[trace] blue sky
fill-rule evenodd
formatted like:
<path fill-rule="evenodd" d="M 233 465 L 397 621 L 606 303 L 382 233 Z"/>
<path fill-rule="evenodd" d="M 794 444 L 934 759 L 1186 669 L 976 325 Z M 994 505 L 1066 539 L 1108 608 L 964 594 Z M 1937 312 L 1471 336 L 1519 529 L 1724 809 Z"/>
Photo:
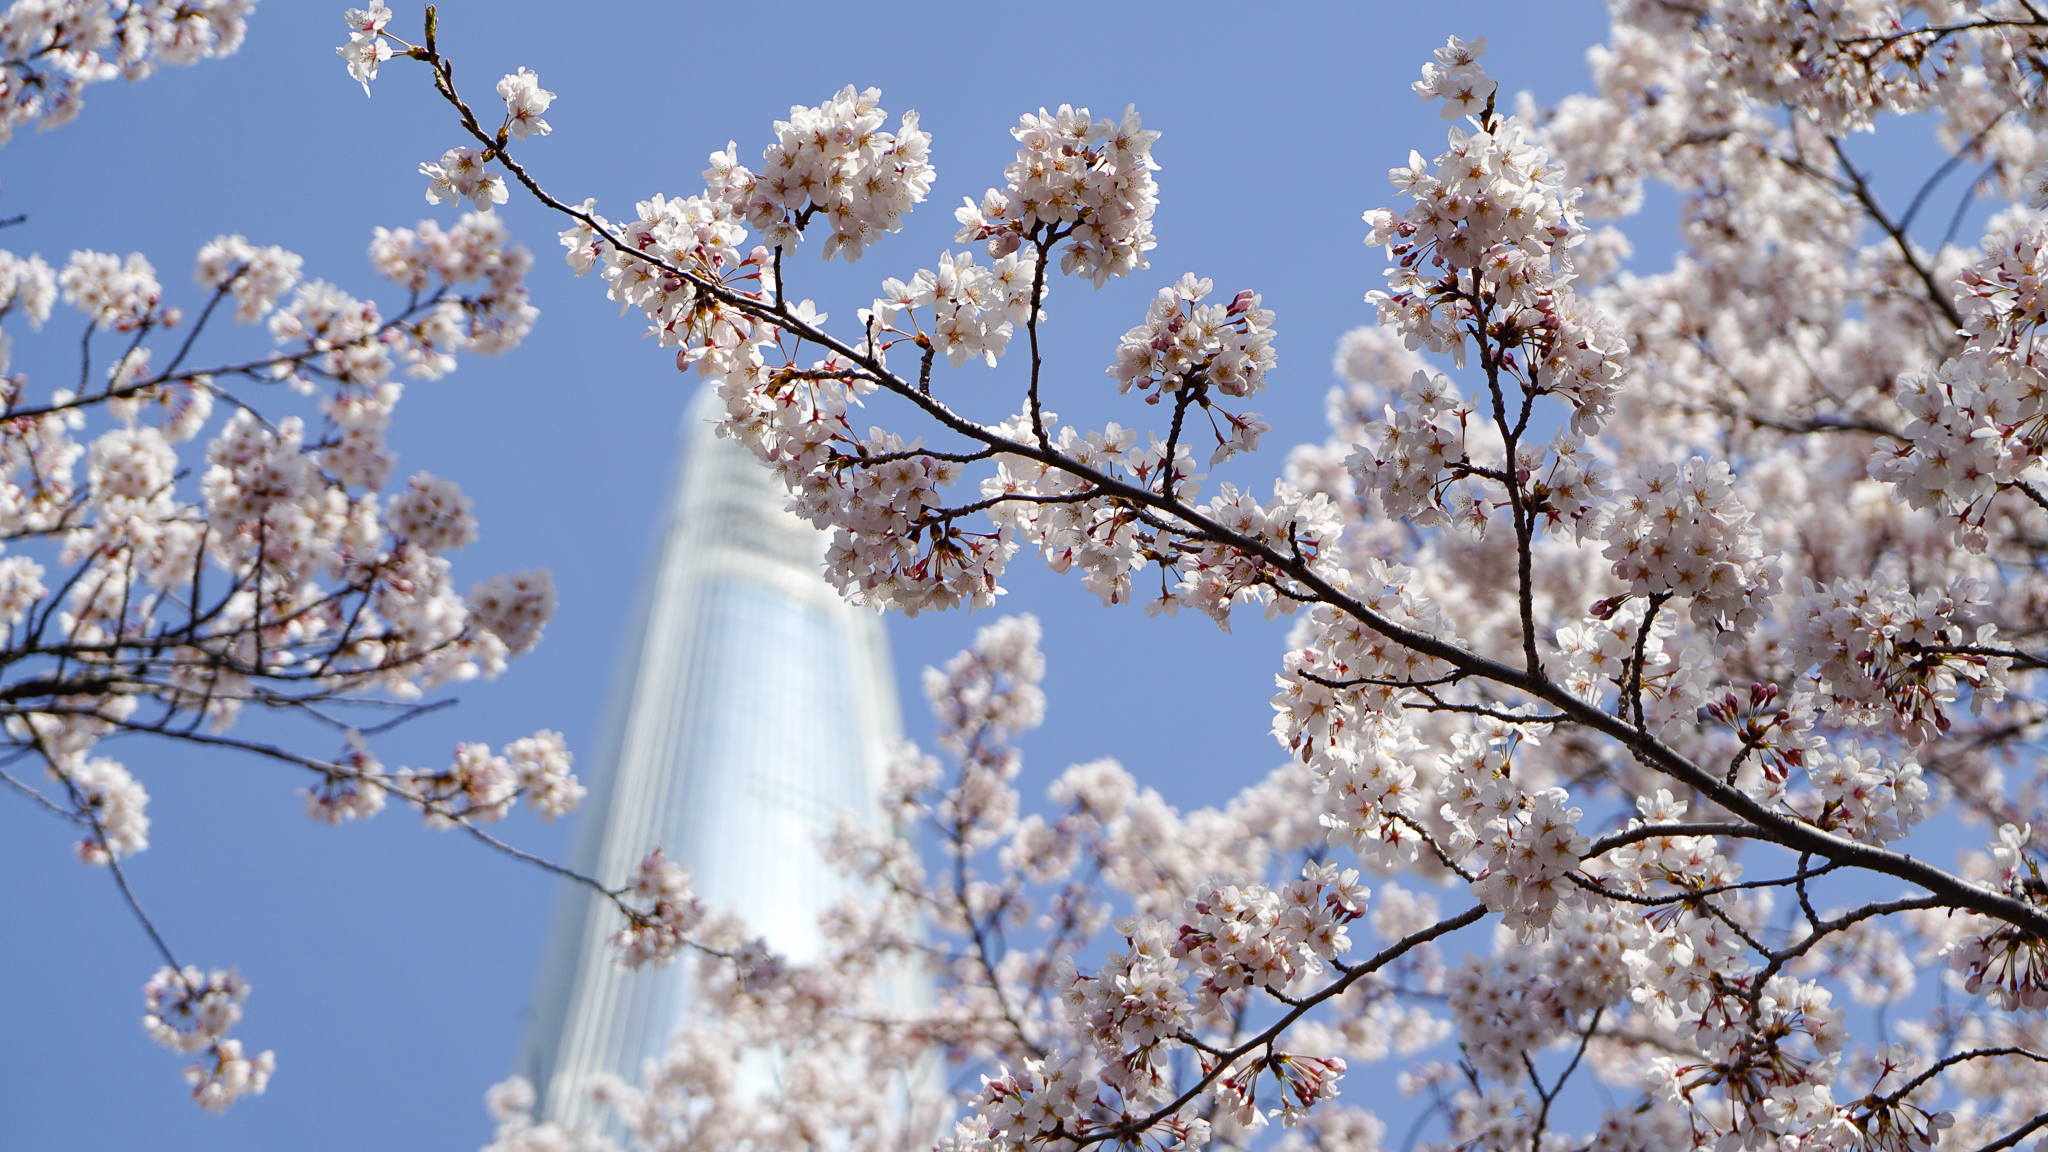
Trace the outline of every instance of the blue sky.
<path fill-rule="evenodd" d="M 748 6 L 448 2 L 441 7 L 442 44 L 474 104 L 495 109 L 495 78 L 526 65 L 556 94 L 552 137 L 527 141 L 522 156 L 556 194 L 619 216 L 646 195 L 696 191 L 707 153 L 737 139 L 743 160 L 759 155 L 773 119 L 849 84 L 881 87 L 888 110 L 920 110 L 939 173 L 932 199 L 856 266 L 820 264 L 811 247 L 790 264 L 791 288 L 848 322 L 886 276 L 906 276 L 951 246 L 952 207 L 1000 179 L 1018 113 L 1068 101 L 1110 116 L 1133 102 L 1160 138 L 1162 201 L 1151 271 L 1100 290 L 1062 280 L 1049 300 L 1049 404 L 1066 415 L 1139 422 L 1151 412 L 1116 396 L 1102 370 L 1153 292 L 1186 270 L 1214 278 L 1221 294 L 1254 287 L 1276 312 L 1280 366 L 1259 406 L 1275 426 L 1266 450 L 1217 476 L 1265 489 L 1291 443 L 1317 438 L 1336 338 L 1370 316 L 1360 297 L 1380 282 L 1380 256 L 1363 248 L 1360 211 L 1392 202 L 1385 169 L 1442 148 L 1443 122 L 1407 90 L 1423 59 L 1449 33 L 1491 37 L 1488 65 L 1504 86 L 1550 100 L 1587 85 L 1582 49 L 1604 35 L 1604 5 L 1397 4 L 784 7 L 769 22 Z M 238 965 L 255 988 L 239 1035 L 280 1055 L 270 1094 L 214 1118 L 189 1104 L 174 1056 L 144 1039 L 139 988 L 157 962 L 103 873 L 72 861 L 69 828 L 9 797 L 0 810 L 0 976 L 12 990 L 0 1060 L 0 1147 L 84 1149 L 467 1148 L 488 1137 L 479 1094 L 509 1069 L 551 908 L 552 879 L 394 809 L 366 825 L 328 829 L 300 815 L 299 778 L 269 763 L 134 742 L 114 749 L 152 793 L 153 846 L 131 864 L 134 883 L 181 957 L 204 966 Z M 364 256 L 371 228 L 455 215 L 426 205 L 415 165 L 464 140 L 418 66 L 393 60 L 367 100 L 334 57 L 344 4 L 271 1 L 258 8 L 239 56 L 92 90 L 80 122 L 0 149 L 0 215 L 28 214 L 0 245 L 60 262 L 74 247 L 147 254 L 175 300 L 199 301 L 188 275 L 197 246 L 223 231 L 302 252 L 308 275 L 395 301 Z M 518 567 L 553 568 L 563 604 L 541 647 L 496 683 L 465 686 L 460 703 L 380 740 L 386 763 L 442 763 L 456 739 L 502 742 L 547 725 L 592 752 L 606 685 L 670 476 L 676 424 L 695 383 L 559 258 L 556 222 L 518 195 L 503 213 L 539 259 L 530 285 L 542 318 L 524 348 L 501 359 L 472 358 L 446 380 L 410 384 L 393 426 L 402 466 L 457 478 L 475 500 L 483 538 L 456 558 L 460 584 Z M 1266 706 L 1284 628 L 1248 617 L 1227 637 L 1202 620 L 1103 609 L 1084 589 L 1018 563 L 1001 610 L 1039 613 L 1049 659 L 1050 722 L 1028 741 L 1027 793 L 1071 762 L 1111 754 L 1181 806 L 1218 802 L 1277 762 Z M 950 655 L 984 620 L 953 613 L 890 622 L 908 732 L 928 733 L 917 671 Z M 73 371 L 79 317 L 63 312 L 37 337 L 17 332 L 17 362 L 39 394 Z M 948 399 L 983 419 L 1014 411 L 1017 377 L 1009 366 L 941 377 Z M 567 831 L 520 816 L 504 827 L 521 846 L 560 856 Z M 228 330 L 210 344 L 223 359 L 255 345 L 253 334 Z M 416 32 L 419 10 L 403 7 L 394 28 Z M 1641 251 L 1669 252 L 1665 237 L 1643 236 Z"/>

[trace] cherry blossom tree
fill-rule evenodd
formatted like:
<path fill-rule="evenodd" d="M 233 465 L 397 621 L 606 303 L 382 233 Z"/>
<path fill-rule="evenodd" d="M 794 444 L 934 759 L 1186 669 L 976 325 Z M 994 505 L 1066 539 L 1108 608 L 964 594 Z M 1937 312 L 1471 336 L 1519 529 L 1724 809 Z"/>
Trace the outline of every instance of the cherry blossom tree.
<path fill-rule="evenodd" d="M 341 62 L 363 87 L 420 70 L 452 109 L 451 148 L 419 165 L 429 202 L 469 202 L 459 222 L 379 234 L 375 260 L 409 295 L 393 318 L 300 277 L 290 255 L 225 236 L 200 256 L 200 284 L 274 332 L 265 357 L 190 372 L 149 265 L 82 252 L 62 270 L 7 256 L 5 307 L 39 324 L 61 291 L 115 347 L 113 371 L 34 405 L 14 383 L 6 425 L 23 555 L 10 555 L 9 738 L 55 782 L 33 794 L 86 829 L 81 855 L 112 869 L 142 842 L 140 788 L 91 744 L 122 728 L 207 741 L 247 703 L 320 717 L 493 669 L 536 637 L 551 598 L 542 577 L 507 578 L 457 598 L 441 556 L 475 531 L 452 484 L 423 475 L 380 503 L 394 368 L 433 375 L 457 352 L 504 350 L 532 319 L 517 286 L 527 266 L 489 210 L 519 189 L 564 216 L 566 256 L 725 400 L 723 428 L 784 480 L 794 509 L 834 536 L 824 576 L 855 601 L 906 612 L 990 606 L 1020 552 L 1078 577 L 1105 602 L 1228 622 L 1249 607 L 1295 621 L 1275 674 L 1274 735 L 1289 761 L 1223 808 L 1182 812 L 1112 761 L 1068 768 L 1037 813 L 1018 792 L 1019 736 L 1044 718 L 1036 621 L 1002 619 L 928 682 L 944 760 L 904 748 L 884 801 L 931 846 L 843 826 L 829 848 L 870 894 L 834 912 L 826 961 L 797 967 L 767 953 L 657 852 L 619 889 L 621 962 L 667 964 L 695 949 L 704 1012 L 645 1081 L 592 1084 L 644 1147 L 1070 1149 L 1099 1144 L 1374 1149 L 1393 1140 L 1354 1071 L 1395 1058 L 1434 1147 L 1494 1149 L 2015 1148 L 2048 1128 L 2048 891 L 2032 829 L 2048 825 L 2039 740 L 2048 487 L 2037 265 L 2048 239 L 2048 16 L 2027 0 L 1618 1 L 1591 93 L 1546 109 L 1497 91 L 1480 40 L 1449 40 L 1413 87 L 1451 126 L 1392 170 L 1389 206 L 1359 204 L 1377 322 L 1344 338 L 1327 442 L 1295 448 L 1266 496 L 1202 474 L 1257 447 L 1268 425 L 1245 405 L 1279 376 L 1273 312 L 1194 273 L 1166 281 L 1093 380 L 1049 372 L 1047 295 L 1151 272 L 1158 187 L 1144 121 L 1063 106 L 1019 118 L 1016 162 L 957 212 L 956 248 L 828 314 L 795 289 L 801 248 L 856 262 L 938 186 L 931 137 L 854 87 L 792 110 L 765 145 L 714 152 L 699 190 L 653 196 L 615 219 L 537 176 L 553 94 L 526 68 L 465 96 L 431 9 L 415 35 L 378 0 L 349 14 Z M 548 813 L 574 802 L 566 749 L 546 734 L 430 772 L 385 773 L 346 723 L 338 755 L 255 748 L 309 768 L 316 816 L 368 815 L 390 793 L 477 833 L 522 794 Z M 151 1033 L 191 1052 L 200 1103 L 223 1104 L 268 1074 L 227 1037 L 247 990 L 238 977 L 170 964 L 148 987 Z M 54 30 L 6 37 L 11 79 L 57 51 L 148 59 L 145 6 L 20 3 Z M 1854 135 L 1906 116 L 1931 125 L 1951 156 L 1899 210 L 1855 157 Z M 1667 272 L 1624 272 L 1626 220 L 1655 183 L 1677 194 L 1682 250 Z M 533 1117 L 531 1087 L 511 1080 L 489 1094 L 504 1152 L 599 1148 L 611 1141 Z M 1980 239 L 1914 227 L 1960 165 L 2003 204 Z M 220 382 L 241 380 L 310 390 L 320 420 L 263 415 Z M 225 400 L 196 503 L 179 503 L 174 446 L 203 429 Z M 886 994 L 902 969 L 932 974 L 928 1005 Z M 64 19 L 102 12 L 89 49 Z M 1052 405 L 1117 416 L 1061 422 Z M 1949 860 L 1955 829 L 1984 846 Z"/>
<path fill-rule="evenodd" d="M 1192 273 L 1169 283 L 1109 359 L 1107 376 L 1152 411 L 1069 425 L 1049 405 L 1087 402 L 1083 384 L 1046 373 L 1044 299 L 1058 276 L 1102 282 L 1150 269 L 1157 188 L 1143 121 L 1067 107 L 1023 115 L 1003 182 L 957 211 L 959 250 L 895 279 L 837 324 L 791 288 L 801 247 L 856 261 L 936 184 L 927 134 L 852 87 L 778 122 L 757 166 L 737 144 L 712 156 L 702 192 L 650 198 L 618 221 L 546 188 L 527 159 L 552 95 L 527 71 L 507 75 L 488 111 L 459 92 L 431 10 L 418 44 L 397 35 L 382 4 L 349 14 L 348 70 L 366 84 L 398 57 L 421 62 L 470 139 L 423 166 L 431 198 L 500 202 L 514 183 L 568 218 L 567 255 L 726 400 L 724 427 L 787 483 L 793 508 L 834 535 L 825 576 L 856 601 L 908 612 L 989 605 L 1020 551 L 1079 576 L 1104 601 L 1228 620 L 1248 605 L 1298 621 L 1276 678 L 1274 734 L 1293 760 L 1223 809 L 1182 814 L 1107 761 L 1069 769 L 1044 814 L 1023 815 L 1015 737 L 1041 718 L 1035 622 L 1004 620 L 929 682 L 951 768 L 907 748 L 886 800 L 938 834 L 937 859 L 847 826 L 832 848 L 875 895 L 834 915 L 835 961 L 795 971 L 762 956 L 700 966 L 708 1013 L 644 1085 L 596 1084 L 647 1147 L 924 1144 L 943 1110 L 874 1090 L 874 1070 L 948 1057 L 980 1070 L 947 1148 L 1248 1145 L 1276 1118 L 1280 1146 L 1378 1147 L 1382 1122 L 1340 1095 L 1353 1064 L 1458 1048 L 1399 1079 L 1429 1101 L 1445 1148 L 2011 1148 L 2048 1125 L 2044 888 L 2030 834 L 2043 804 L 2030 673 L 2039 667 L 2043 379 L 2035 351 L 2048 18 L 2027 3 L 1618 3 L 1593 94 L 1547 109 L 1503 98 L 1481 64 L 1486 42 L 1449 40 L 1414 87 L 1452 122 L 1447 149 L 1390 171 L 1397 207 L 1365 206 L 1363 239 L 1388 260 L 1376 325 L 1345 338 L 1329 442 L 1294 450 L 1268 498 L 1200 473 L 1257 445 L 1266 423 L 1242 406 L 1275 376 L 1274 315 Z M 1901 214 L 1880 201 L 1844 141 L 1886 116 L 1928 116 L 1954 156 Z M 2009 203 L 1974 247 L 1916 242 L 1912 218 L 1959 163 Z M 1622 274 L 1625 236 L 1587 219 L 1634 214 L 1650 181 L 1679 193 L 1684 250 L 1668 273 Z M 632 962 L 662 962 L 696 932 L 728 937 L 656 858 L 639 886 L 672 935 L 623 937 Z M 601 1145 L 530 1116 L 531 1091 L 515 1080 L 492 1092 L 504 1150 Z M 928 1011 L 893 1010 L 875 991 L 887 959 L 931 966 L 941 988 Z M 1987 848 L 1946 866 L 1908 850 L 1933 819 L 1989 829 Z M 1018 342 L 1029 362 L 1008 408 L 945 372 L 995 368 Z M 1553 1108 L 1584 1068 L 1616 1102 L 1597 1118 Z M 728 1066 L 743 1049 L 775 1052 L 779 1089 L 744 1083 Z M 1941 1003 L 1914 997 L 1921 964 L 1940 967 Z"/>

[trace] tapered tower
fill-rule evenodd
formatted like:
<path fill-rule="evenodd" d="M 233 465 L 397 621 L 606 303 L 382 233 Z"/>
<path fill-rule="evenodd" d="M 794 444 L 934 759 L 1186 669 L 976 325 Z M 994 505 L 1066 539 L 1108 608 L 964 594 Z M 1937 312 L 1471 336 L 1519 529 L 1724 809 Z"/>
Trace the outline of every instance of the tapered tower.
<path fill-rule="evenodd" d="M 876 797 L 899 723 L 883 628 L 877 615 L 845 604 L 819 575 L 827 536 L 787 511 L 781 486 L 743 447 L 713 435 L 719 401 L 707 387 L 692 405 L 681 428 L 681 463 L 632 631 L 627 638 L 574 852 L 575 867 L 612 887 L 625 883 L 646 853 L 656 845 L 693 872 L 698 893 L 709 908 L 737 908 L 774 949 L 801 964 L 822 949 L 817 915 L 847 891 L 847 884 L 819 857 L 815 839 L 844 811 L 881 823 Z M 582 1128 L 601 1128 L 583 1087 L 593 1073 L 609 1071 L 637 1083 L 644 1060 L 659 1056 L 690 1008 L 688 964 L 636 971 L 619 968 L 608 940 L 623 924 L 617 910 L 581 886 L 563 889 L 519 1070 L 536 1085 L 539 1117 Z"/>

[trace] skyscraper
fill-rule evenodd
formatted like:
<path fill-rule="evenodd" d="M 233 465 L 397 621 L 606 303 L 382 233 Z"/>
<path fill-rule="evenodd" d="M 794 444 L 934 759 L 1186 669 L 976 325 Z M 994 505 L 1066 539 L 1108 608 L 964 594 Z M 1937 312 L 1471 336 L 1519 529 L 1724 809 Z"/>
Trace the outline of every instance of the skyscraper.
<path fill-rule="evenodd" d="M 846 891 L 846 883 L 818 856 L 814 838 L 844 811 L 880 823 L 876 797 L 899 723 L 883 628 L 876 614 L 845 604 L 819 575 L 827 536 L 785 510 L 782 487 L 743 447 L 713 434 L 720 404 L 707 387 L 684 417 L 680 466 L 632 632 L 627 638 L 573 856 L 576 870 L 617 887 L 655 845 L 690 870 L 707 908 L 737 908 L 774 949 L 801 964 L 822 949 L 817 914 Z M 609 940 L 623 922 L 615 908 L 578 885 L 563 890 L 519 1069 L 538 1090 L 538 1115 L 572 1127 L 601 1128 L 582 1087 L 593 1073 L 611 1071 L 637 1083 L 644 1060 L 661 1055 L 690 1006 L 688 964 L 629 972 L 617 965 Z"/>

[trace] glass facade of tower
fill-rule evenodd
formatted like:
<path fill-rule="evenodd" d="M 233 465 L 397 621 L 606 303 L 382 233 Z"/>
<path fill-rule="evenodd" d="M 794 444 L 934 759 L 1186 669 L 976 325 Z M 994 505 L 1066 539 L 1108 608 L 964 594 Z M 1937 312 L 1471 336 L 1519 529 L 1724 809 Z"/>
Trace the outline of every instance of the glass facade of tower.
<path fill-rule="evenodd" d="M 819 575 L 826 536 L 785 510 L 782 486 L 743 447 L 712 434 L 719 403 L 707 388 L 684 418 L 681 466 L 633 630 L 627 639 L 574 853 L 575 867 L 611 886 L 623 884 L 655 845 L 690 870 L 706 907 L 737 909 L 770 946 L 801 964 L 822 948 L 817 916 L 849 889 L 819 855 L 815 840 L 843 811 L 880 823 L 876 797 L 899 724 L 884 633 L 876 614 L 845 604 Z M 660 1056 L 689 1009 L 689 964 L 630 971 L 618 967 L 609 940 L 624 922 L 615 908 L 580 886 L 568 886 L 559 906 L 519 1069 L 537 1087 L 539 1116 L 573 1127 L 603 1128 L 583 1089 L 591 1074 L 609 1071 L 638 1083 L 644 1061 Z"/>

